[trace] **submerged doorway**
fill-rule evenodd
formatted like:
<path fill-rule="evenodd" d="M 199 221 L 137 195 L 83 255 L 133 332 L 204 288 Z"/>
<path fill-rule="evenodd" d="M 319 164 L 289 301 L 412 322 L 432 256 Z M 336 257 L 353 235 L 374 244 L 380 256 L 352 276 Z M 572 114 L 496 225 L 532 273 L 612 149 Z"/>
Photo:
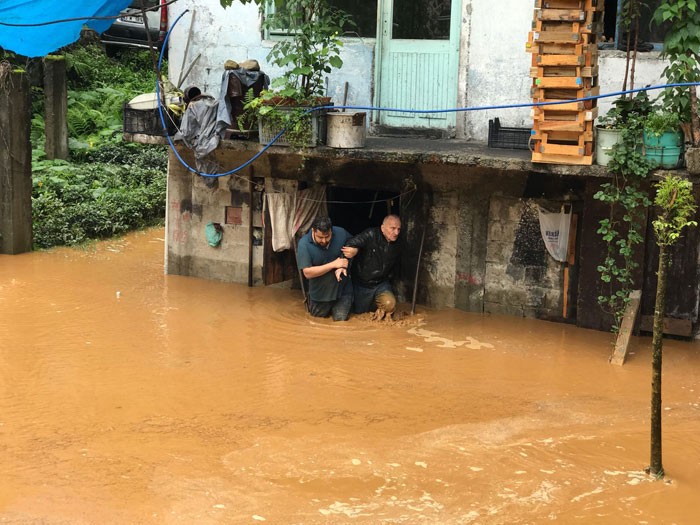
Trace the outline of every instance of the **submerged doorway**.
<path fill-rule="evenodd" d="M 399 215 L 400 202 L 397 193 L 385 191 L 334 187 L 327 187 L 328 212 L 333 224 L 344 228 L 353 235 L 358 234 L 370 227 L 379 226 L 386 215 L 391 213 Z"/>

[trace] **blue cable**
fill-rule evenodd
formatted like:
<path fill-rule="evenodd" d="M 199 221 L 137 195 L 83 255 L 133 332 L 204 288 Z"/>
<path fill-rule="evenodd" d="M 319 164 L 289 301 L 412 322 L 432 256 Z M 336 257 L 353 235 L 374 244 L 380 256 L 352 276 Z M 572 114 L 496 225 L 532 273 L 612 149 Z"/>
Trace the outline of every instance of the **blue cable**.
<path fill-rule="evenodd" d="M 600 95 L 589 96 L 575 99 L 486 106 L 465 107 L 461 108 L 420 110 L 369 106 L 317 106 L 304 111 L 302 116 L 331 107 L 335 109 L 344 109 L 371 111 L 387 111 L 419 114 L 461 112 L 536 107 L 566 104 L 619 96 L 647 91 L 679 87 L 699 86 L 700 82 L 680 83 L 657 85 L 613 92 Z M 173 152 L 179 161 L 187 170 L 204 177 L 217 178 L 237 173 L 254 162 L 286 132 L 285 127 L 262 149 L 248 160 L 239 166 L 227 172 L 218 174 L 203 173 L 190 166 L 180 155 L 177 151 L 174 144 L 166 131 L 166 137 Z M 158 108 L 163 130 L 167 130 L 167 126 L 160 98 L 160 72 L 164 54 L 171 31 L 188 10 L 184 10 L 173 23 L 166 34 L 160 54 L 158 65 L 158 78 L 156 82 L 156 89 L 158 104 Z"/>

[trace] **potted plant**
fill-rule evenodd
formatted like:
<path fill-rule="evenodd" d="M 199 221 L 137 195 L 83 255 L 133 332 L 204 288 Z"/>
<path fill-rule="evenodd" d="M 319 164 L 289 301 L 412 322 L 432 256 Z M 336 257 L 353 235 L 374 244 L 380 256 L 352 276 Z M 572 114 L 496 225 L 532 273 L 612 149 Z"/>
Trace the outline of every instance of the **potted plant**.
<path fill-rule="evenodd" d="M 643 140 L 645 156 L 650 162 L 652 168 L 660 167 L 670 169 L 677 167 L 683 147 L 683 135 L 680 125 L 680 119 L 678 113 L 662 109 L 650 113 L 644 120 L 643 131 Z"/>
<path fill-rule="evenodd" d="M 700 82 L 700 70 L 698 63 L 700 56 L 700 34 L 697 30 L 700 25 L 700 12 L 695 2 L 680 2 L 676 0 L 662 0 L 654 14 L 654 22 L 659 25 L 667 24 L 662 57 L 670 61 L 664 72 L 668 84 Z M 686 86 L 666 89 L 662 95 L 666 109 L 678 113 L 687 144 L 685 157 L 688 170 L 693 173 L 700 173 L 700 118 L 698 114 L 698 100 L 695 86 Z"/>
<path fill-rule="evenodd" d="M 273 81 L 269 90 L 247 104 L 246 108 L 259 115 L 261 144 L 269 142 L 282 128 L 286 128 L 285 142 L 295 146 L 313 146 L 320 137 L 322 127 L 319 121 L 319 111 L 309 111 L 313 108 L 330 105 L 330 99 L 325 96 L 325 76 L 343 65 L 340 50 L 343 44 L 340 37 L 346 27 L 353 25 L 349 15 L 343 11 L 329 5 L 328 0 L 287 0 L 275 3 L 275 12 L 264 17 L 263 30 L 284 29 L 289 36 L 276 42 L 267 57 L 269 62 L 283 69 L 282 75 Z M 265 16 L 265 3 L 261 3 L 261 11 Z"/>
<path fill-rule="evenodd" d="M 620 97 L 613 103 L 613 107 L 602 117 L 598 121 L 596 128 L 596 162 L 600 165 L 607 166 L 610 162 L 615 145 L 623 142 L 625 134 L 629 134 L 633 142 L 641 141 L 641 124 L 646 116 L 652 111 L 652 104 L 646 92 L 642 91 L 633 96 Z"/>

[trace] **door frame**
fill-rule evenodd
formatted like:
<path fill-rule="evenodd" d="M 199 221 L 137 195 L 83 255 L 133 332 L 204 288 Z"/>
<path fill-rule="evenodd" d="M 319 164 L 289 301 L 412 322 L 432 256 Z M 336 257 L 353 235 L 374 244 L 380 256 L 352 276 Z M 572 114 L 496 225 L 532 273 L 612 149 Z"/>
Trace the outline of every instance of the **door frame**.
<path fill-rule="evenodd" d="M 380 107 L 382 84 L 382 71 L 384 52 L 386 41 L 389 37 L 389 33 L 384 31 L 386 24 L 392 23 L 384 15 L 387 5 L 395 0 L 377 0 L 377 30 L 375 48 L 374 88 L 372 98 L 374 107 Z M 452 51 L 456 70 L 455 78 L 457 83 L 454 100 L 454 107 L 457 107 L 460 99 L 460 81 L 463 77 L 460 69 L 462 56 L 461 49 L 462 27 L 463 0 L 452 0 L 451 21 L 451 31 L 450 42 L 454 38 Z M 371 111 L 371 124 L 380 126 L 380 111 Z M 455 112 L 455 130 L 459 125 Z"/>

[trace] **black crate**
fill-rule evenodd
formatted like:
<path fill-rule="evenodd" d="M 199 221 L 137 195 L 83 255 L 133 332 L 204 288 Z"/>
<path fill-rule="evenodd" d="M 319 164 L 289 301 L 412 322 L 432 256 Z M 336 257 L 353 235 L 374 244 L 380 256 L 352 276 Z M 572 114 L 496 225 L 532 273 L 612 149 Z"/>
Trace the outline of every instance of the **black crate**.
<path fill-rule="evenodd" d="M 163 136 L 167 135 L 171 136 L 175 134 L 180 124 L 180 119 L 171 113 L 171 111 L 164 108 L 164 115 L 167 126 L 164 131 L 158 108 L 148 109 L 134 109 L 125 104 L 123 108 L 123 113 L 124 133 L 141 134 L 159 136 Z"/>
<path fill-rule="evenodd" d="M 525 128 L 502 127 L 498 118 L 489 120 L 488 141 L 488 147 L 494 148 L 517 149 L 522 149 L 526 150 L 530 149 L 529 145 L 531 134 L 531 129 Z"/>

